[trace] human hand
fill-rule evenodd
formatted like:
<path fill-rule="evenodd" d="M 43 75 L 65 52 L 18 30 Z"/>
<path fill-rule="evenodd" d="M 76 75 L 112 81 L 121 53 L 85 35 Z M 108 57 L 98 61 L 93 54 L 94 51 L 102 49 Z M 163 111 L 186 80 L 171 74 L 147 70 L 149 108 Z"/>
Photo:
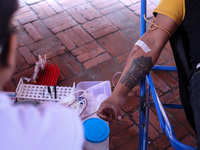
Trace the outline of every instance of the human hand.
<path fill-rule="evenodd" d="M 122 113 L 122 112 L 121 108 L 125 99 L 124 97 L 114 96 L 112 95 L 104 101 L 102 103 L 99 108 L 97 112 L 97 115 L 102 119 L 106 121 L 113 122 L 117 120 L 117 119 L 121 119 Z"/>

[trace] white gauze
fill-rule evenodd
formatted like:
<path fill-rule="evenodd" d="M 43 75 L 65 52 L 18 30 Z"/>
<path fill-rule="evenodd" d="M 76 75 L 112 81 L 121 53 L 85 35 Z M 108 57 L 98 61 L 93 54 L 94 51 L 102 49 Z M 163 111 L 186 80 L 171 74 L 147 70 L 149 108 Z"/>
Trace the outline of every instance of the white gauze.
<path fill-rule="evenodd" d="M 150 52 L 151 50 L 143 41 L 139 39 L 135 44 L 136 45 L 140 46 L 142 50 L 146 53 Z"/>

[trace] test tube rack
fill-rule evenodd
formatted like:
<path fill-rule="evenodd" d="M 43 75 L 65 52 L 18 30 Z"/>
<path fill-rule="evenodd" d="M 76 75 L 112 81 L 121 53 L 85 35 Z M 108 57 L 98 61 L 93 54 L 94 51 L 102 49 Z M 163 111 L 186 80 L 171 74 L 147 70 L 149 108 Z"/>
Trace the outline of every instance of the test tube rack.
<path fill-rule="evenodd" d="M 26 100 L 36 100 L 42 102 L 58 102 L 71 94 L 73 94 L 75 91 L 75 84 L 74 82 L 73 87 L 57 86 L 56 87 L 56 99 L 55 97 L 54 86 L 50 86 L 51 92 L 50 94 L 48 91 L 48 90 L 47 86 L 43 85 L 26 84 L 24 83 L 22 78 L 21 78 L 16 89 L 16 97 L 17 101 Z"/>
<path fill-rule="evenodd" d="M 58 77 L 60 72 L 60 70 L 58 66 L 59 65 L 54 64 L 50 64 L 46 63 L 45 68 L 45 70 L 44 71 L 40 71 L 38 75 L 37 82 L 36 84 L 39 85 L 47 85 L 52 86 L 57 84 Z"/>

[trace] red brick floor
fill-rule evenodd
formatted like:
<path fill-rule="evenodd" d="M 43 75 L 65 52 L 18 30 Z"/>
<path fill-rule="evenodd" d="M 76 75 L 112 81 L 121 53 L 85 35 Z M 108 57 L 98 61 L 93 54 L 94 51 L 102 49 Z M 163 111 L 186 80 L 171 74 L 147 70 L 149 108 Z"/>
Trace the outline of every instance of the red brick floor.
<path fill-rule="evenodd" d="M 35 61 L 39 55 L 47 54 L 48 62 L 58 64 L 61 70 L 58 83 L 60 85 L 67 86 L 71 86 L 73 82 L 101 80 L 111 80 L 115 72 L 122 71 L 124 61 L 131 50 L 135 42 L 139 37 L 139 30 L 140 0 L 20 0 L 20 8 L 15 15 L 13 23 L 17 30 L 19 35 L 19 39 L 17 55 L 17 64 L 15 72 L 11 80 L 4 89 L 8 91 L 14 91 L 21 76 L 29 77 L 32 75 Z M 138 149 L 139 135 L 138 137 L 139 111 L 138 110 L 139 100 L 138 96 L 139 88 L 137 85 L 129 94 L 123 107 L 124 115 L 122 120 L 110 125 L 111 132 L 110 135 L 110 150 L 129 150 Z M 177 77 L 177 73 L 173 72 L 167 72 L 153 71 L 151 74 L 162 102 L 175 103 L 180 103 Z M 196 138 L 186 119 L 185 115 L 182 110 L 168 110 L 167 108 L 166 112 L 174 128 L 175 133 L 178 139 L 183 142 L 190 145 L 195 146 L 196 142 Z M 150 110 L 149 138 L 149 149 L 173 149 L 164 133 L 162 133 L 156 113 L 155 109 Z M 157 63 L 161 65 L 175 65 L 172 52 L 169 44 L 167 44 L 162 53 Z M 151 11 L 156 7 L 153 2 L 149 0 L 147 3 L 148 7 L 147 14 L 148 19 L 152 17 Z"/>

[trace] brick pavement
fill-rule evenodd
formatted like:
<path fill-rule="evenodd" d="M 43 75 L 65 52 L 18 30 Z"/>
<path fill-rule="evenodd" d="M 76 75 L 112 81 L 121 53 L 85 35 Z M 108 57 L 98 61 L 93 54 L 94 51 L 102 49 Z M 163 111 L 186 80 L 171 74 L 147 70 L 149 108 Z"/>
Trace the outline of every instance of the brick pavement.
<path fill-rule="evenodd" d="M 8 91 L 14 91 L 18 82 L 20 77 L 24 76 L 31 77 L 34 67 L 34 63 L 39 55 L 47 54 L 48 62 L 58 64 L 61 70 L 58 83 L 60 85 L 70 86 L 73 82 L 101 80 L 111 80 L 114 73 L 122 70 L 124 62 L 135 42 L 139 37 L 139 30 L 140 0 L 50 0 L 20 0 L 20 7 L 13 19 L 13 24 L 16 28 L 19 35 L 19 39 L 17 55 L 17 64 L 15 72 L 12 78 L 5 88 Z M 138 108 L 139 102 L 138 94 L 139 92 L 139 86 L 137 86 L 129 94 L 123 108 L 124 115 L 122 120 L 109 125 L 112 132 L 110 134 L 110 150 L 127 150 L 138 149 L 138 142 L 139 138 L 138 134 L 139 114 Z M 173 72 L 162 72 L 156 71 L 151 73 L 157 90 L 162 102 L 175 103 L 180 103 L 178 91 L 177 73 Z M 175 133 L 180 141 L 190 145 L 194 146 L 196 142 L 196 138 L 193 131 L 190 127 L 182 110 L 172 110 L 166 109 L 167 114 L 174 128 Z M 155 109 L 151 107 L 150 112 L 149 135 L 149 149 L 173 149 L 164 133 L 162 133 L 156 113 Z M 175 65 L 169 42 L 164 49 L 157 63 L 160 65 Z M 151 11 L 155 8 L 155 4 L 151 0 L 147 0 L 147 18 L 152 18 Z"/>

